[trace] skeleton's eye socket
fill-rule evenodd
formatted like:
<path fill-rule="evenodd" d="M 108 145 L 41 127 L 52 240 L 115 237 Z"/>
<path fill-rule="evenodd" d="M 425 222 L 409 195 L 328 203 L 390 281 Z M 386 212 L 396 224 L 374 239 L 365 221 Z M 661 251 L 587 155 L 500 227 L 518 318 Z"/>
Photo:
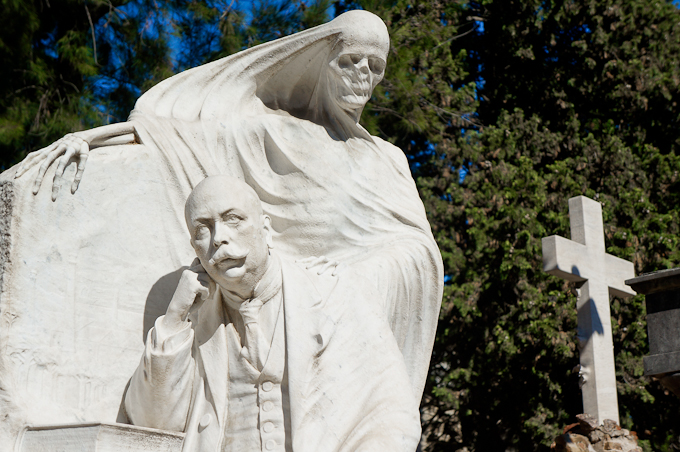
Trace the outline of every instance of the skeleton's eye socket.
<path fill-rule="evenodd" d="M 369 67 L 371 71 L 377 74 L 381 74 L 384 71 L 385 67 L 385 62 L 382 60 L 378 58 L 370 58 L 369 61 Z"/>
<path fill-rule="evenodd" d="M 356 65 L 357 64 L 361 61 L 362 57 L 361 56 L 356 54 L 352 54 L 351 57 L 352 63 Z"/>
<path fill-rule="evenodd" d="M 343 55 L 339 57 L 338 62 L 338 66 L 342 69 L 347 69 L 349 68 L 354 64 L 350 55 Z"/>

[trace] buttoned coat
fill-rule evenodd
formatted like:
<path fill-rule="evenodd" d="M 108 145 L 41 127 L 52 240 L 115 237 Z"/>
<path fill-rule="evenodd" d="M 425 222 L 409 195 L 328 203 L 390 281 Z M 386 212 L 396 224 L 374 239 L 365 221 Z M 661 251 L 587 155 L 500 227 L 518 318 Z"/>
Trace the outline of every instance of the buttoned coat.
<path fill-rule="evenodd" d="M 346 272 L 337 277 L 316 274 L 293 263 L 282 260 L 282 283 L 292 447 L 295 452 L 415 451 L 420 438 L 419 406 L 413 396 L 403 359 L 371 283 L 360 276 Z M 182 452 L 220 452 L 227 412 L 228 360 L 224 310 L 219 289 L 191 316 L 192 332 L 182 343 L 153 344 L 153 329 L 149 334 L 141 362 L 130 383 L 125 402 L 128 417 L 135 425 L 186 432 Z"/>

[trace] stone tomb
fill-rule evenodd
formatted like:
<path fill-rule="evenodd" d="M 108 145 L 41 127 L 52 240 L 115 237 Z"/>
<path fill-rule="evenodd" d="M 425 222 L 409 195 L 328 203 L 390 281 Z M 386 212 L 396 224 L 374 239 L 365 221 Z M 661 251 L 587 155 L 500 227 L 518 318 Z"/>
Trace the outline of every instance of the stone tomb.
<path fill-rule="evenodd" d="M 680 268 L 675 268 L 642 275 L 625 282 L 638 292 L 645 294 L 648 335 L 650 354 L 643 359 L 645 375 L 657 378 L 669 389 L 680 397 Z"/>
<path fill-rule="evenodd" d="M 121 404 L 126 386 L 140 360 L 146 334 L 156 318 L 164 313 L 183 267 L 195 257 L 179 221 L 174 223 L 160 203 L 163 199 L 157 189 L 165 182 L 152 163 L 157 161 L 153 152 L 142 146 L 120 146 L 100 150 L 91 156 L 88 167 L 91 172 L 74 195 L 67 193 L 52 203 L 47 185 L 35 197 L 31 192 L 32 177 L 13 179 L 13 168 L 0 176 L 1 210 L 0 251 L 0 418 L 0 452 L 12 451 L 20 430 L 26 425 L 58 425 L 83 422 L 128 422 Z M 157 209 L 140 209 L 137 200 L 141 196 L 159 200 Z M 106 262 L 120 263 L 115 272 L 92 272 L 91 268 L 103 268 Z M 16 241 L 32 243 L 31 253 L 18 253 Z M 165 245 L 184 258 L 169 259 Z M 156 231 L 139 234 L 153 224 Z M 72 178 L 75 169 L 71 167 L 66 171 Z"/>

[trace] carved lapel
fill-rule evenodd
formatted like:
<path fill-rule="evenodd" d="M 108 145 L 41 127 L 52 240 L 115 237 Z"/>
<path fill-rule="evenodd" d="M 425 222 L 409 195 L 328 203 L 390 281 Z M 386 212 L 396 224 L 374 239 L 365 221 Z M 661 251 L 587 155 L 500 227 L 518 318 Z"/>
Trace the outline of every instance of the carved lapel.
<path fill-rule="evenodd" d="M 213 401 L 220 425 L 224 425 L 224 419 L 226 407 L 228 368 L 228 357 L 224 313 L 221 294 L 218 288 L 210 299 L 206 301 L 200 309 L 198 315 L 200 320 L 197 322 L 196 335 L 200 352 L 200 357 Z"/>
<path fill-rule="evenodd" d="M 294 264 L 282 260 L 283 288 L 283 303 L 285 322 L 288 380 L 291 405 L 291 427 L 293 439 L 308 409 L 305 402 L 307 393 L 313 388 L 313 365 L 315 356 L 321 351 L 327 342 L 330 331 L 326 332 L 324 326 L 327 322 L 323 314 L 323 299 L 305 272 Z"/>

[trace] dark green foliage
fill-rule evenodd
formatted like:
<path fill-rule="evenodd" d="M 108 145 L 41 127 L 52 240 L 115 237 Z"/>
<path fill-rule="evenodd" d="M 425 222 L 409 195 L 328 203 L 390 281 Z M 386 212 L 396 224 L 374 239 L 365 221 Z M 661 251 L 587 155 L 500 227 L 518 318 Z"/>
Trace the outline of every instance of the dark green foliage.
<path fill-rule="evenodd" d="M 92 29 L 90 20 L 95 22 L 109 10 L 109 2 L 99 1 L 84 2 L 73 0 L 2 0 L 0 19 L 0 169 L 16 161 L 28 151 L 46 144 L 60 137 L 67 131 L 92 125 L 98 122 L 97 113 L 89 104 L 89 97 L 83 89 L 87 78 L 97 73 L 92 44 Z M 112 2 L 116 5 L 122 2 Z"/>

